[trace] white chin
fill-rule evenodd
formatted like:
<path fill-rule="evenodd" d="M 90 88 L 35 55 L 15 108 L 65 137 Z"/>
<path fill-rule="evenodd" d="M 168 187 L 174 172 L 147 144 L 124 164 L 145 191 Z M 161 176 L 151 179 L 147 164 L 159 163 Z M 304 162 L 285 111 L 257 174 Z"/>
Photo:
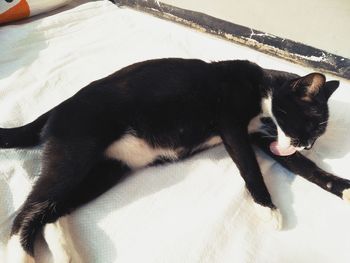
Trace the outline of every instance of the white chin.
<path fill-rule="evenodd" d="M 294 148 L 298 151 L 301 151 L 305 149 L 305 147 L 296 147 Z"/>

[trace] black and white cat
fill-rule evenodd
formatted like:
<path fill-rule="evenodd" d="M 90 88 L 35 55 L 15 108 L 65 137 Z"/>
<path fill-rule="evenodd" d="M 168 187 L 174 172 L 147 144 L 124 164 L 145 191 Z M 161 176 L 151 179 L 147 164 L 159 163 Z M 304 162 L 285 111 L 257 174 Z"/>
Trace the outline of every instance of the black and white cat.
<path fill-rule="evenodd" d="M 43 115 L 33 122 L 18 128 L 0 129 L 0 147 L 7 148 L 43 145 L 43 165 L 41 175 L 15 219 L 12 230 L 13 240 L 17 240 L 28 254 L 33 256 L 35 237 L 45 226 L 104 193 L 131 171 L 162 162 L 180 160 L 195 153 L 223 142 L 228 153 L 237 166 L 254 201 L 261 206 L 271 210 L 278 217 L 278 210 L 273 203 L 264 182 L 251 143 L 255 144 L 289 170 L 302 176 L 326 190 L 346 200 L 350 200 L 350 181 L 337 177 L 322 170 L 301 154 L 299 150 L 311 148 L 316 139 L 325 132 L 328 118 L 327 100 L 339 85 L 338 81 L 326 81 L 325 76 L 319 73 L 312 73 L 303 77 L 290 73 L 264 69 L 249 61 L 226 61 L 207 63 L 200 60 L 172 58 L 146 61 L 129 66 L 103 79 L 93 82 L 69 99 Z"/>

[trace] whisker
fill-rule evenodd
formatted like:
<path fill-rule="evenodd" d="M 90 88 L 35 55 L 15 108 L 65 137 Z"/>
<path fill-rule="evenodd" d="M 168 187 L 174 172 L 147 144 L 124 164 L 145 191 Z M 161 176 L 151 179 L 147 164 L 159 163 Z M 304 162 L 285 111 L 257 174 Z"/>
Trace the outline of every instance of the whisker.
<path fill-rule="evenodd" d="M 276 105 L 277 109 L 278 110 L 283 113 L 287 115 L 287 112 L 279 107 L 277 106 Z"/>
<path fill-rule="evenodd" d="M 327 131 L 344 131 L 348 129 L 349 128 L 343 127 L 327 127 Z"/>
<path fill-rule="evenodd" d="M 297 138 L 292 138 L 291 143 L 293 144 L 300 145 L 300 140 Z"/>
<path fill-rule="evenodd" d="M 260 137 L 265 138 L 278 138 L 276 136 L 270 135 L 263 135 Z"/>

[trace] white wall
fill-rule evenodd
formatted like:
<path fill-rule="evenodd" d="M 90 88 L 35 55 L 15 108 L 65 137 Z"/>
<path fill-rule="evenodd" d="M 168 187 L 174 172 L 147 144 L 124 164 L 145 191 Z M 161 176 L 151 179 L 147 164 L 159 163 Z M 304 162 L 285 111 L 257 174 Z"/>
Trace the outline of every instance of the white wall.
<path fill-rule="evenodd" d="M 350 58 L 350 0 L 215 0 L 160 0 L 162 2 L 182 8 L 200 12 L 238 24 L 249 27 L 309 45 L 339 55 Z"/>

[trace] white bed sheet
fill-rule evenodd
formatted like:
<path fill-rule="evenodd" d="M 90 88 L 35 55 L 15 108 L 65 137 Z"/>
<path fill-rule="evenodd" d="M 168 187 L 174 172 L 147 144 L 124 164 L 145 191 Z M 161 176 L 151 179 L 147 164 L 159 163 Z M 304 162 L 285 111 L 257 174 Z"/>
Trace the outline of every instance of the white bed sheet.
<path fill-rule="evenodd" d="M 189 262 L 260 262 L 276 263 L 313 262 L 350 262 L 350 242 L 349 238 L 350 206 L 338 198 L 290 173 L 260 152 L 257 153 L 265 179 L 274 201 L 282 212 L 284 220 L 284 231 L 276 231 L 260 217 L 244 189 L 243 179 L 221 145 L 180 163 L 145 169 L 129 177 L 104 195 L 65 218 L 65 233 L 72 238 L 72 244 L 84 262 L 102 263 L 163 262 L 170 263 Z M 290 71 L 300 74 L 307 74 L 310 70 L 169 22 L 128 9 L 121 9 L 106 1 L 99 1 L 84 4 L 62 13 L 36 20 L 31 23 L 0 27 L 0 127 L 13 127 L 27 123 L 71 96 L 87 84 L 132 63 L 150 58 L 173 57 L 200 58 L 206 60 L 248 59 L 264 67 Z M 18 208 L 24 200 L 40 169 L 40 149 L 28 150 L 0 150 L 0 263 L 5 249 L 11 223 Z M 350 81 L 341 80 L 341 86 L 330 100 L 330 126 L 325 135 L 319 139 L 312 150 L 305 153 L 322 167 L 336 174 L 349 179 L 350 141 L 348 137 L 350 126 Z M 38 262 L 49 262 L 51 256 L 42 240 L 37 247 Z"/>

